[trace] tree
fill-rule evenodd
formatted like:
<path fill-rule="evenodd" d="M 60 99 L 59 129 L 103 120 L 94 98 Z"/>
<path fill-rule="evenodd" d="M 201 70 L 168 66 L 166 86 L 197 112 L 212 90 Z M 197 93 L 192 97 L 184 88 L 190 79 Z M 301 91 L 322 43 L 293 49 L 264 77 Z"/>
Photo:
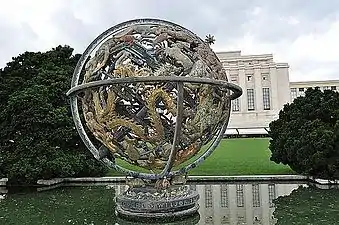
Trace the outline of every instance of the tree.
<path fill-rule="evenodd" d="M 55 177 L 93 176 L 101 175 L 106 171 L 105 167 L 95 160 L 83 144 L 75 129 L 70 110 L 69 99 L 65 94 L 70 87 L 70 82 L 73 70 L 81 55 L 72 55 L 73 49 L 68 46 L 59 46 L 47 52 L 26 52 L 12 59 L 5 68 L 0 70 L 0 174 L 8 176 L 10 183 L 35 183 L 37 179 L 47 179 Z"/>
<path fill-rule="evenodd" d="M 269 147 L 272 153 L 271 160 L 277 163 L 287 164 L 295 171 L 301 174 L 309 175 L 326 179 L 339 178 L 339 93 L 333 91 L 327 90 L 323 92 L 319 90 L 310 88 L 305 93 L 305 97 L 299 97 L 290 104 L 286 104 L 279 114 L 279 119 L 270 123 L 270 130 L 269 134 L 271 138 Z"/>

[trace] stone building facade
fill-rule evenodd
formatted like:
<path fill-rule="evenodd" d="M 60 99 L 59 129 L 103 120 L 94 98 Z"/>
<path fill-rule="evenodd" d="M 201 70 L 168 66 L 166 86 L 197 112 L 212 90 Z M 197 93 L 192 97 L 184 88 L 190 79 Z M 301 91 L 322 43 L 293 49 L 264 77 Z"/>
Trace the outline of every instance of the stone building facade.
<path fill-rule="evenodd" d="M 278 63 L 274 62 L 272 54 L 254 55 L 241 55 L 241 51 L 234 51 L 232 52 L 219 52 L 217 54 L 225 69 L 230 82 L 238 84 L 243 90 L 243 94 L 239 99 L 232 101 L 232 111 L 229 126 L 229 131 L 234 128 L 243 129 L 251 128 L 260 129 L 268 127 L 269 123 L 279 117 L 278 114 L 283 105 L 290 101 L 289 88 L 289 65 L 286 63 Z"/>
<path fill-rule="evenodd" d="M 307 89 L 311 87 L 314 88 L 318 88 L 323 91 L 326 90 L 331 90 L 338 91 L 339 89 L 339 80 L 328 80 L 326 81 L 310 81 L 294 82 L 290 82 L 290 101 L 292 101 L 296 98 L 300 96 L 304 96 Z"/>
<path fill-rule="evenodd" d="M 243 90 L 243 94 L 239 99 L 232 101 L 232 111 L 228 128 L 226 133 L 231 134 L 266 134 L 270 122 L 278 118 L 279 112 L 286 103 L 292 102 L 295 97 L 302 96 L 308 87 L 319 88 L 322 90 L 328 89 L 339 90 L 339 80 L 317 81 L 290 82 L 289 77 L 289 67 L 288 63 L 284 63 L 274 62 L 272 54 L 250 55 L 242 55 L 240 51 L 232 51 L 228 52 L 217 52 L 218 57 L 222 63 L 226 71 L 229 81 L 239 85 Z"/>

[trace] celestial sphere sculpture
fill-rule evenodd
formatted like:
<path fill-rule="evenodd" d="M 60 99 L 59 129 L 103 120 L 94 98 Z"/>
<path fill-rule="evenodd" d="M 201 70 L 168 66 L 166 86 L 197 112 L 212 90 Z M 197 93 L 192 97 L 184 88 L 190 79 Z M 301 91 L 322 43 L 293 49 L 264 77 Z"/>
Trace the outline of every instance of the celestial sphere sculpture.
<path fill-rule="evenodd" d="M 225 133 L 229 119 L 231 100 L 238 98 L 242 93 L 241 88 L 228 82 L 226 74 L 221 63 L 209 45 L 215 41 L 211 35 L 204 41 L 189 30 L 171 22 L 155 19 L 138 19 L 119 24 L 105 31 L 90 44 L 81 57 L 74 71 L 71 88 L 67 93 L 70 97 L 73 116 L 79 134 L 87 147 L 96 158 L 108 166 L 126 174 L 129 189 L 117 198 L 117 213 L 126 216 L 149 217 L 179 216 L 196 212 L 198 208 L 198 194 L 185 185 L 186 177 L 182 176 L 207 158 L 217 146 Z M 82 123 L 85 123 L 92 137 L 92 140 Z M 100 145 L 96 146 L 93 141 L 93 136 Z M 79 106 L 83 109 L 79 113 Z"/>

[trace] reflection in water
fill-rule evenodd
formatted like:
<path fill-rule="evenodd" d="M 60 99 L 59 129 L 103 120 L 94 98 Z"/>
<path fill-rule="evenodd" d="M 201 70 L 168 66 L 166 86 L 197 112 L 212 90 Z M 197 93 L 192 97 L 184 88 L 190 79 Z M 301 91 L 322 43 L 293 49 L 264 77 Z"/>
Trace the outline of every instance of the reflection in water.
<path fill-rule="evenodd" d="M 6 194 L 8 191 L 6 187 L 0 187 L 0 194 Z"/>
<path fill-rule="evenodd" d="M 276 219 L 273 217 L 274 207 L 273 200 L 280 196 L 285 196 L 290 194 L 295 189 L 302 185 L 306 187 L 306 184 L 266 183 L 247 183 L 225 184 L 214 184 L 191 184 L 191 189 L 198 191 L 200 196 L 199 203 L 200 207 L 199 211 L 200 217 L 200 222 L 197 224 L 216 225 L 222 224 L 251 225 L 272 225 L 276 223 Z M 126 190 L 127 186 L 123 185 L 112 185 L 118 195 Z"/>
<path fill-rule="evenodd" d="M 276 209 L 275 210 L 274 215 L 277 219 L 277 225 L 296 224 L 308 224 L 331 225 L 339 225 L 339 186 L 333 187 L 333 189 L 320 189 L 311 185 L 311 187 L 307 188 L 299 188 L 291 193 L 289 196 L 282 197 L 274 201 Z"/>
<path fill-rule="evenodd" d="M 274 207 L 273 200 L 279 196 L 288 195 L 295 189 L 298 188 L 299 184 L 264 184 L 255 183 L 251 184 L 236 184 L 218 185 L 220 184 L 212 185 L 196 185 L 196 188 L 200 195 L 200 201 L 199 199 L 201 220 L 199 224 L 248 224 L 246 225 L 259 224 L 266 225 L 275 223 L 273 216 Z M 211 191 L 206 191 L 206 189 Z"/>
<path fill-rule="evenodd" d="M 7 187 L 0 187 L 0 202 L 6 198 L 6 195 L 8 191 L 6 188 Z"/>
<path fill-rule="evenodd" d="M 198 217 L 194 219 L 188 219 L 180 222 L 166 223 L 175 225 L 179 224 L 220 225 L 226 224 L 233 225 L 271 225 L 276 224 L 276 219 L 272 216 L 275 209 L 273 200 L 281 196 L 287 196 L 295 189 L 301 186 L 307 187 L 309 185 L 297 183 L 292 184 L 284 183 L 241 183 L 207 183 L 191 184 L 190 188 L 199 192 L 200 197 L 199 202 L 200 207 Z M 58 208 L 54 208 L 58 216 L 58 220 L 62 220 L 67 222 L 69 218 L 79 221 L 89 218 L 97 224 L 148 224 L 149 223 L 131 222 L 122 222 L 112 214 L 114 202 L 113 193 L 120 194 L 127 190 L 127 186 L 120 184 L 87 184 L 89 187 L 82 187 L 86 185 L 73 183 L 66 186 L 82 186 L 77 189 L 73 189 L 69 187 L 62 187 L 51 190 L 47 190 L 54 187 L 43 188 L 39 188 L 40 192 L 23 195 L 8 195 L 6 188 L 0 188 L 0 203 L 7 202 L 4 211 L 0 209 L 0 213 L 6 213 L 5 217 L 0 216 L 0 224 L 2 224 L 1 219 L 17 220 L 17 215 L 13 215 L 9 212 L 17 208 L 29 210 L 22 217 L 23 221 L 27 220 L 38 212 L 43 211 L 48 207 L 56 207 L 56 205 L 71 205 L 68 214 Z M 288 205 L 291 198 L 287 201 L 281 200 L 280 207 L 279 221 L 291 217 Z M 309 202 L 316 208 L 325 199 L 317 191 L 305 189 L 306 191 L 301 190 L 300 193 L 305 193 L 309 196 L 314 195 L 311 199 L 318 199 L 316 203 Z M 46 211 L 34 220 L 44 220 L 51 217 L 50 212 Z M 307 215 L 308 213 L 306 205 L 301 213 Z M 92 185 L 106 186 L 107 191 L 102 187 L 95 187 Z M 299 198 L 293 197 L 294 201 L 298 202 Z M 93 207 L 94 198 L 96 206 Z M 292 210 L 299 211 L 296 207 Z M 80 210 L 83 214 L 80 213 L 76 210 Z M 105 223 L 101 219 L 105 218 Z M 31 208 L 32 203 L 35 207 Z M 328 195 L 334 192 L 330 191 Z"/>

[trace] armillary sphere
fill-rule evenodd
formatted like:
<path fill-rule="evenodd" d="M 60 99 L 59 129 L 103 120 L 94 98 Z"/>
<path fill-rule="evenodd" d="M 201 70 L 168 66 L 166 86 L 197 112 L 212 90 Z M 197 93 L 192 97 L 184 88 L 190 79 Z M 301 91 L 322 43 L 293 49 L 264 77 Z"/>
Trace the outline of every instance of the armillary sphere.
<path fill-rule="evenodd" d="M 81 57 L 75 69 L 70 89 L 67 94 L 71 100 L 71 107 L 76 127 L 84 143 L 95 157 L 110 167 L 129 176 L 150 180 L 154 180 L 184 174 L 206 159 L 218 145 L 224 134 L 229 120 L 231 101 L 242 94 L 241 88 L 234 84 L 229 83 L 222 65 L 216 55 L 211 49 L 209 43 L 215 42 L 211 35 L 206 42 L 190 31 L 174 23 L 156 19 L 139 19 L 122 23 L 107 30 L 100 35 L 90 44 Z"/>

